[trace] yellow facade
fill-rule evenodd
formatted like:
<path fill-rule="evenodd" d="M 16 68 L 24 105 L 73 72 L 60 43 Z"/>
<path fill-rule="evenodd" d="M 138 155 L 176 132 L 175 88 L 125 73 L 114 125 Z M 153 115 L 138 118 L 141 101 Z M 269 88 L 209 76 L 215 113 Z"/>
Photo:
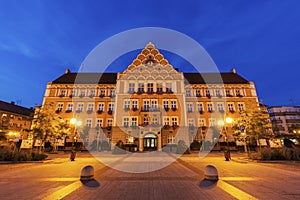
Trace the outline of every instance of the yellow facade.
<path fill-rule="evenodd" d="M 233 71 L 224 73 L 181 73 L 170 64 L 153 44 L 149 43 L 129 66 L 125 71 L 113 74 L 87 73 L 72 73 L 68 70 L 60 77 L 47 85 L 43 103 L 54 102 L 57 107 L 57 113 L 69 122 L 73 118 L 83 121 L 83 126 L 76 128 L 83 130 L 84 126 L 89 127 L 89 136 L 84 139 L 90 143 L 95 140 L 108 140 L 114 145 L 120 140 L 126 144 L 135 144 L 138 151 L 162 149 L 167 144 L 176 144 L 180 140 L 184 140 L 187 145 L 194 140 L 215 142 L 216 139 L 222 141 L 225 137 L 217 138 L 211 134 L 212 128 L 219 126 L 218 122 L 228 117 L 235 119 L 239 116 L 239 111 L 259 109 L 258 100 L 254 83 L 246 80 Z M 235 141 L 232 134 L 226 133 L 226 139 L 230 141 Z"/>

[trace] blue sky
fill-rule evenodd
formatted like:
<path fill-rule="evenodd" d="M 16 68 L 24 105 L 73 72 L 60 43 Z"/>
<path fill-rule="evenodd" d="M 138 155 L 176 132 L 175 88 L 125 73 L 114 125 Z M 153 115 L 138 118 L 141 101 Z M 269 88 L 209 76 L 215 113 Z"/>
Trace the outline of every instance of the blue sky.
<path fill-rule="evenodd" d="M 300 90 L 299 86 L 300 60 L 300 1 L 222 1 L 133 1 L 116 1 L 43 0 L 39 1 L 0 1 L 0 99 L 6 101 L 14 101 L 21 100 L 21 105 L 29 107 L 41 103 L 47 82 L 51 81 L 63 74 L 66 68 L 76 71 L 89 52 L 98 44 L 113 35 L 129 29 L 143 27 L 162 27 L 172 29 L 184 33 L 197 41 L 205 48 L 217 65 L 220 71 L 229 71 L 233 66 L 244 77 L 255 82 L 260 100 L 267 105 L 300 105 Z M 175 57 L 170 56 L 169 61 L 175 66 L 183 70 L 189 70 L 188 64 Z M 114 63 L 120 64 L 124 63 L 120 70 L 124 69 L 135 55 L 128 53 L 128 57 Z"/>

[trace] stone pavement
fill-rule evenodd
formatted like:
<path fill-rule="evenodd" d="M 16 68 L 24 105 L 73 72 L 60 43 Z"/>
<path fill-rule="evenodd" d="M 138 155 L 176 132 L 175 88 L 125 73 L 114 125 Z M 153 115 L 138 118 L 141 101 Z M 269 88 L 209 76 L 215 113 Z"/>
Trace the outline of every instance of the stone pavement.
<path fill-rule="evenodd" d="M 241 159 L 244 162 L 224 161 L 223 153 L 211 153 L 208 157 L 202 158 L 196 153 L 182 156 L 178 159 L 174 159 L 175 155 L 169 156 L 163 153 L 161 155 L 153 154 L 147 157 L 146 154 L 141 153 L 125 155 L 113 155 L 110 153 L 99 153 L 98 157 L 102 163 L 87 153 L 78 153 L 75 162 L 69 161 L 69 152 L 50 155 L 48 160 L 43 163 L 36 163 L 0 165 L 0 199 L 120 199 L 238 199 L 300 199 L 300 193 L 298 187 L 300 183 L 300 170 L 285 169 L 283 164 L 272 164 L 249 162 L 243 159 L 243 155 L 237 154 L 232 154 L 233 160 Z M 209 183 L 203 180 L 204 174 L 203 170 L 207 164 L 212 164 L 218 168 L 220 180 L 216 183 Z M 87 165 L 92 165 L 95 169 L 95 181 L 88 184 L 82 184 L 79 179 L 81 169 Z M 146 169 L 150 172 L 140 173 L 134 173 L 124 172 L 124 169 L 135 171 L 140 171 Z M 157 166 L 162 166 L 159 170 L 153 171 Z M 109 164 L 107 167 L 104 163 Z"/>

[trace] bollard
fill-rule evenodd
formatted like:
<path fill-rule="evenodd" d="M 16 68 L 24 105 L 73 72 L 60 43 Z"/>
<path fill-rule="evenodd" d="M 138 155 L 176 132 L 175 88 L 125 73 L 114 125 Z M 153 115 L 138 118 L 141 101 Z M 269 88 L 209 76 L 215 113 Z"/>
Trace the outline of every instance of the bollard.
<path fill-rule="evenodd" d="M 206 180 L 210 180 L 214 181 L 218 180 L 218 172 L 216 168 L 217 167 L 215 167 L 212 165 L 207 165 L 205 168 L 205 178 Z"/>
<path fill-rule="evenodd" d="M 84 166 L 86 167 L 82 168 L 80 178 L 81 181 L 87 181 L 94 180 L 94 169 L 91 165 L 87 165 L 89 166 Z"/>

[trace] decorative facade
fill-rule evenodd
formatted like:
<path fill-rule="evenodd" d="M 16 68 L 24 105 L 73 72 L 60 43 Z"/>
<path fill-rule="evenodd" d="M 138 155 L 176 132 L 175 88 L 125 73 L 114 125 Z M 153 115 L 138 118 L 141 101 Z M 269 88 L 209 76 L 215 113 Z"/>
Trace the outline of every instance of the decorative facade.
<path fill-rule="evenodd" d="M 73 118 L 82 121 L 83 127 L 75 127 L 79 130 L 88 129 L 87 137 L 83 138 L 88 144 L 95 140 L 109 141 L 114 145 L 119 141 L 128 144 L 134 144 L 139 151 L 152 150 L 161 150 L 166 144 L 177 144 L 179 140 L 184 140 L 187 144 L 195 140 L 200 142 L 204 140 L 214 142 L 221 140 L 234 141 L 233 135 L 226 131 L 226 137 L 214 136 L 213 127 L 219 126 L 218 122 L 226 117 L 237 118 L 241 110 L 252 110 L 259 109 L 258 100 L 254 83 L 247 80 L 237 74 L 235 70 L 223 73 L 191 73 L 181 72 L 170 64 L 153 44 L 149 43 L 123 72 L 113 73 L 72 73 L 68 70 L 62 76 L 47 84 L 43 103 L 54 102 L 57 108 L 56 112 L 69 122 Z"/>

